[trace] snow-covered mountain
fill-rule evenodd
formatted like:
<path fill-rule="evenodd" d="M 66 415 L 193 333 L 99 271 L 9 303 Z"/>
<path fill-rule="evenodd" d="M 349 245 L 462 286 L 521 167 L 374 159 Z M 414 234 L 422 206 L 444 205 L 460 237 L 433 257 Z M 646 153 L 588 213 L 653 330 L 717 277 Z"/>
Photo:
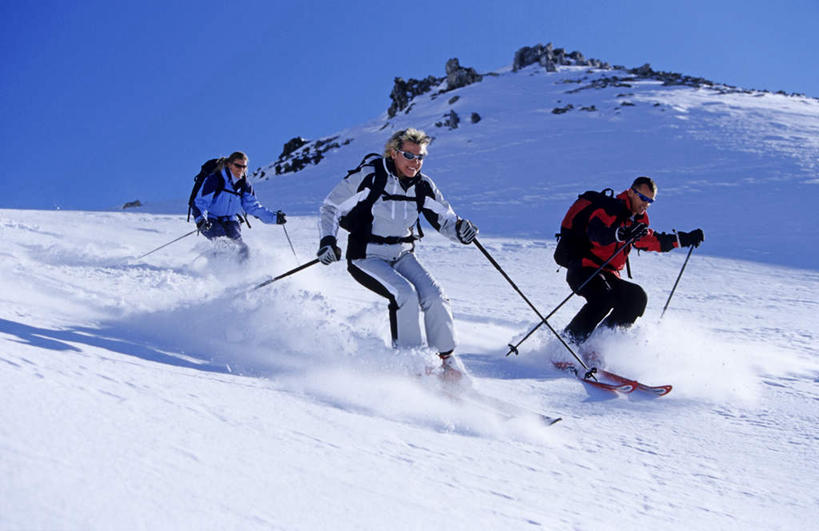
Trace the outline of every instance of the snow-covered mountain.
<path fill-rule="evenodd" d="M 552 238 L 571 199 L 588 189 L 624 189 L 637 175 L 649 175 L 659 184 L 659 198 L 651 220 L 666 230 L 702 227 L 707 234 L 707 254 L 811 268 L 819 264 L 819 226 L 815 203 L 819 193 L 819 100 L 805 96 L 746 90 L 701 80 L 655 72 L 646 67 L 631 69 L 564 66 L 554 73 L 535 63 L 515 72 L 509 67 L 483 76 L 481 81 L 449 91 L 446 77 L 391 118 L 387 112 L 369 122 L 311 141 L 257 171 L 259 196 L 299 214 L 314 214 L 327 191 L 369 152 L 380 152 L 391 132 L 411 125 L 436 136 L 424 168 L 457 207 L 479 225 L 484 234 Z M 450 128 L 453 113 L 460 117 L 457 128 Z M 280 173 L 293 166 L 304 168 L 297 172 Z M 473 114 L 481 118 L 473 124 Z"/>
<path fill-rule="evenodd" d="M 818 520 L 819 360 L 819 272 L 816 267 L 815 162 L 819 101 L 700 83 L 676 85 L 620 70 L 563 65 L 555 73 L 536 65 L 501 70 L 467 86 L 438 94 L 445 82 L 411 100 L 408 109 L 310 142 L 255 173 L 262 202 L 292 213 L 287 228 L 296 256 L 281 228 L 255 223 L 244 235 L 253 252 L 249 263 L 238 265 L 229 251 L 192 235 L 142 259 L 134 258 L 191 230 L 180 207 L 177 214 L 0 210 L 0 529 L 605 529 L 638 525 L 677 529 L 793 529 Z M 385 303 L 351 279 L 342 264 L 314 266 L 260 290 L 247 289 L 314 257 L 317 241 L 315 211 L 328 190 L 369 151 L 379 151 L 391 130 L 412 125 L 437 136 L 424 167 L 458 211 L 481 226 L 480 240 L 531 301 L 546 314 L 569 293 L 551 258 L 554 232 L 569 202 L 586 188 L 625 188 L 637 174 L 652 175 L 661 187 L 650 216 L 657 229 L 704 227 L 707 241 L 694 251 L 664 318 L 659 315 L 685 259 L 685 252 L 632 256 L 634 278 L 650 295 L 646 313 L 633 329 L 594 338 L 610 368 L 650 383 L 673 383 L 673 393 L 658 399 L 604 394 L 550 368 L 561 346 L 544 330 L 522 344 L 520 356 L 505 357 L 507 343 L 521 338 L 538 319 L 475 247 L 456 245 L 429 230 L 416 251 L 452 299 L 461 355 L 480 392 L 564 418 L 551 428 L 525 417 L 509 420 L 477 404 L 452 401 L 425 378 L 414 377 L 427 360 L 424 353 L 396 353 L 389 349 Z M 322 149 L 322 159 L 300 171 L 276 174 L 275 165 Z M 581 305 L 574 297 L 550 321 L 560 330 Z M 443 124 L 454 109 L 461 121 L 453 130 Z"/>

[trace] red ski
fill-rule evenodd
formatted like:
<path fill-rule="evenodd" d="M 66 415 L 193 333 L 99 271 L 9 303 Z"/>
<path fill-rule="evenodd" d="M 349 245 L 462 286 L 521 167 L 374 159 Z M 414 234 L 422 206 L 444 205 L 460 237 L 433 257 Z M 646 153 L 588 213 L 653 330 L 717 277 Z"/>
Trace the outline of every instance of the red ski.
<path fill-rule="evenodd" d="M 636 389 L 642 391 L 653 394 L 657 396 L 663 396 L 669 393 L 672 389 L 672 385 L 664 385 L 652 386 L 630 379 L 624 377 L 606 370 L 598 369 L 597 373 L 615 381 L 624 382 L 630 382 L 636 384 Z"/>
<path fill-rule="evenodd" d="M 594 375 L 601 378 L 597 380 L 587 377 L 578 370 L 575 365 L 570 362 L 560 361 L 553 362 L 555 367 L 564 370 L 570 371 L 579 379 L 585 383 L 595 387 L 611 391 L 626 393 L 630 393 L 636 390 L 648 393 L 659 397 L 668 394 L 672 389 L 671 385 L 650 386 L 633 379 L 622 376 L 607 370 L 596 369 Z"/>

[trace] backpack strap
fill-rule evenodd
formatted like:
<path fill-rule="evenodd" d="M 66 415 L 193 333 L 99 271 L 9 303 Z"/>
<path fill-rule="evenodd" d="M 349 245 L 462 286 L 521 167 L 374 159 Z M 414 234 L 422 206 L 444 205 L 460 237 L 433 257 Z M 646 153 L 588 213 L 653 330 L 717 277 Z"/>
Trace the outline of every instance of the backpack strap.
<path fill-rule="evenodd" d="M 364 156 L 358 166 L 348 171 L 344 178 L 346 179 L 351 175 L 361 170 L 362 167 L 373 162 L 373 160 L 381 157 L 381 155 L 377 153 L 371 152 Z"/>
<path fill-rule="evenodd" d="M 369 188 L 369 192 L 366 198 L 359 203 L 363 205 L 370 210 L 379 197 L 387 195 L 385 191 L 388 175 L 382 164 L 380 164 L 380 158 L 361 165 L 359 169 L 365 165 L 369 165 L 373 167 L 374 171 L 370 179 L 366 179 L 362 182 L 361 189 L 365 188 Z"/>
<path fill-rule="evenodd" d="M 221 170 L 211 174 L 217 177 L 216 181 L 216 185 L 214 191 L 214 198 L 224 191 L 226 186 L 224 174 L 223 176 Z M 227 191 L 233 193 L 233 192 Z"/>

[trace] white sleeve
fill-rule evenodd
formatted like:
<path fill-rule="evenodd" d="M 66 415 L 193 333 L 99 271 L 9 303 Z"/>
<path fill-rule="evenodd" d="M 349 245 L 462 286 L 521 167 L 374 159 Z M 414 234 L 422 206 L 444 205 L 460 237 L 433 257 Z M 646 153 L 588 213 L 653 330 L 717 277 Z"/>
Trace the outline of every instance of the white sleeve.
<path fill-rule="evenodd" d="M 452 241 L 459 242 L 457 235 L 456 225 L 459 218 L 432 180 L 426 177 L 435 198 L 425 197 L 424 203 L 422 207 L 422 212 L 425 211 L 425 216 L 434 215 L 437 220 L 437 227 L 435 227 L 439 232 Z"/>
<path fill-rule="evenodd" d="M 329 236 L 336 237 L 339 225 L 339 219 L 370 193 L 367 187 L 358 193 L 358 188 L 365 177 L 367 166 L 361 170 L 347 177 L 337 184 L 324 200 L 319 210 L 319 225 L 320 239 Z"/>

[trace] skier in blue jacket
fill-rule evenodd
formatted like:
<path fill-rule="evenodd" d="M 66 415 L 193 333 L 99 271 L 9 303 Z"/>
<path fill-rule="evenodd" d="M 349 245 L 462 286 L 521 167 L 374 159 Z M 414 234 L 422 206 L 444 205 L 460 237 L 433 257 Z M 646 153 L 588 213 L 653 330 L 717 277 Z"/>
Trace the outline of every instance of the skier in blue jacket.
<path fill-rule="evenodd" d="M 198 229 L 209 240 L 225 237 L 235 242 L 239 248 L 240 259 L 247 259 L 249 252 L 247 245 L 242 241 L 239 215 L 242 210 L 268 224 L 286 224 L 285 213 L 280 210 L 274 212 L 261 205 L 247 179 L 246 173 L 249 159 L 245 153 L 236 151 L 232 154 L 210 175 L 205 178 L 192 206 L 192 213 Z"/>

